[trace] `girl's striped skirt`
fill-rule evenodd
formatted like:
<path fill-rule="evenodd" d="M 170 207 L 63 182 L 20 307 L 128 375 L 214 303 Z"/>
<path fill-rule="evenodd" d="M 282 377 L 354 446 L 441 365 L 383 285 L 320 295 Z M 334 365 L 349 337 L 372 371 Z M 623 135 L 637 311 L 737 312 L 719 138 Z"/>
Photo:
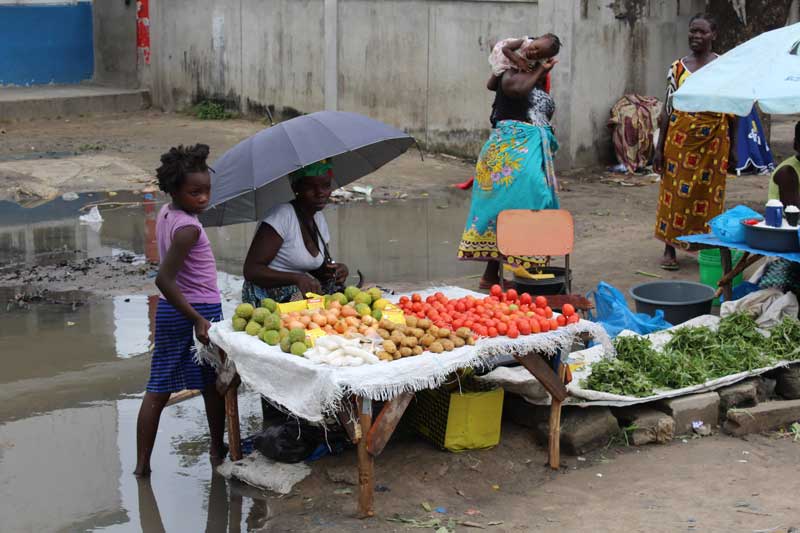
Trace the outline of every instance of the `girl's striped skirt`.
<path fill-rule="evenodd" d="M 216 374 L 213 368 L 206 364 L 200 365 L 194 361 L 195 350 L 194 345 L 194 324 L 164 299 L 159 299 L 156 316 L 154 349 L 152 358 L 150 378 L 147 387 L 147 392 L 164 393 L 178 392 L 189 389 L 202 390 L 216 381 Z M 211 322 L 216 322 L 222 319 L 221 303 L 213 304 L 191 304 L 202 316 Z"/>

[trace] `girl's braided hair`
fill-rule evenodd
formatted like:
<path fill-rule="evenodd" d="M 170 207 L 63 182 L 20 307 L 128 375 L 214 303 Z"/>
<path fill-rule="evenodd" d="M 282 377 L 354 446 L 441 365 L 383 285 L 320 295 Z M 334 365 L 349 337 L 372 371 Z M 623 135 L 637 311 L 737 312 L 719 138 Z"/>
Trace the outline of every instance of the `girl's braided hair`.
<path fill-rule="evenodd" d="M 163 191 L 167 193 L 176 193 L 185 180 L 187 174 L 197 172 L 204 172 L 210 170 L 206 161 L 210 152 L 209 146 L 204 144 L 196 144 L 192 146 L 180 146 L 172 148 L 160 157 L 161 165 L 156 171 L 159 187 Z"/>

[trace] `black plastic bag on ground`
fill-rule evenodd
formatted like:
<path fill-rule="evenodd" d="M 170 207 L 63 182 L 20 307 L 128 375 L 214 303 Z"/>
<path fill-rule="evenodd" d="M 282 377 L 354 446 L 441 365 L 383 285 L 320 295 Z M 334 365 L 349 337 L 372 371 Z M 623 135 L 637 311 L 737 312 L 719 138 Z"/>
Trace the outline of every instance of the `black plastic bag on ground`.
<path fill-rule="evenodd" d="M 270 426 L 254 437 L 254 448 L 267 458 L 284 463 L 296 463 L 305 460 L 315 450 L 319 443 L 316 435 L 311 431 L 305 431 L 305 428 L 295 422 L 289 421 L 283 423 Z"/>

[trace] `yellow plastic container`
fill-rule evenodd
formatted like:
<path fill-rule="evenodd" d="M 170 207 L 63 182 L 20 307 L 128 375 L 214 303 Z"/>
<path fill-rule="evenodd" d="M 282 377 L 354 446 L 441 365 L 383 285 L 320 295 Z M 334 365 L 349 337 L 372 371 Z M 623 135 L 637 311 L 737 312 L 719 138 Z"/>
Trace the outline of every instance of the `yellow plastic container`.
<path fill-rule="evenodd" d="M 413 403 L 412 424 L 416 432 L 440 448 L 455 452 L 485 449 L 498 445 L 500 441 L 504 391 L 500 388 L 490 390 L 470 392 L 453 392 L 441 388 L 433 390 L 425 390 L 418 392 Z"/>

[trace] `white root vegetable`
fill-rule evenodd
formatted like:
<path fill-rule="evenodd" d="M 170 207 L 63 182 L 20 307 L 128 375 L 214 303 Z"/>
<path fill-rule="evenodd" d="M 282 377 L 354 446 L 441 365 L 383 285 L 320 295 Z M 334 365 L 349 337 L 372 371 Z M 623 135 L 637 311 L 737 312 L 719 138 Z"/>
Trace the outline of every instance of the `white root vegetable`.
<path fill-rule="evenodd" d="M 362 348 L 362 341 L 358 338 L 350 339 L 334 335 L 330 335 L 319 338 L 316 342 L 315 347 L 305 353 L 305 357 L 313 362 L 321 364 L 328 364 L 332 366 L 359 366 L 365 364 L 374 364 L 381 361 L 369 350 Z"/>
<path fill-rule="evenodd" d="M 343 349 L 346 354 L 355 357 L 361 358 L 364 362 L 372 364 L 378 362 L 379 360 L 376 356 L 369 352 L 360 348 L 354 347 L 347 347 Z"/>
<path fill-rule="evenodd" d="M 328 357 L 329 359 L 333 359 L 341 357 L 345 355 L 346 355 L 343 349 L 339 348 L 329 352 Z"/>
<path fill-rule="evenodd" d="M 315 346 L 332 351 L 345 345 L 350 343 L 351 341 L 342 337 L 335 335 L 328 335 L 320 338 L 316 340 Z"/>

